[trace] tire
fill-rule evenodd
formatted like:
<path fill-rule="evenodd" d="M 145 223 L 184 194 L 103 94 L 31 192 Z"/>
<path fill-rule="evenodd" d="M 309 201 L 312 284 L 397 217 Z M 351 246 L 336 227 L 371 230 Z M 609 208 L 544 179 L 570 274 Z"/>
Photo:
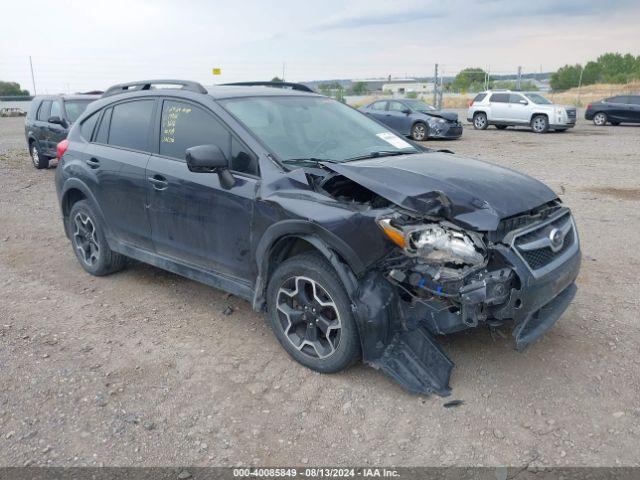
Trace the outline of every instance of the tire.
<path fill-rule="evenodd" d="M 478 130 L 483 130 L 487 129 L 489 125 L 488 122 L 487 116 L 485 113 L 481 112 L 480 113 L 476 113 L 473 117 L 473 124 L 475 129 Z"/>
<path fill-rule="evenodd" d="M 416 141 L 424 141 L 428 139 L 428 128 L 426 124 L 422 122 L 416 122 L 411 129 L 411 138 Z"/>
<path fill-rule="evenodd" d="M 104 234 L 104 227 L 92 204 L 86 200 L 80 200 L 72 206 L 67 223 L 67 230 L 76 257 L 85 271 L 95 276 L 103 276 L 121 270 L 125 265 L 126 257 L 112 251 L 109 247 Z"/>
<path fill-rule="evenodd" d="M 548 132 L 549 126 L 548 117 L 545 115 L 535 115 L 531 121 L 531 127 L 533 132 L 541 134 Z"/>
<path fill-rule="evenodd" d="M 275 335 L 282 346 L 297 362 L 313 370 L 323 373 L 333 373 L 346 369 L 362 357 L 358 331 L 351 309 L 351 303 L 343 285 L 334 269 L 321 255 L 314 253 L 306 253 L 291 258 L 280 264 L 271 276 L 267 290 L 267 305 L 269 320 Z"/>
<path fill-rule="evenodd" d="M 593 116 L 593 121 L 594 125 L 599 126 L 605 126 L 608 120 L 606 113 L 602 112 L 598 112 Z"/>
<path fill-rule="evenodd" d="M 36 141 L 32 141 L 29 146 L 29 151 L 33 164 L 36 169 L 43 169 L 48 168 L 49 164 L 50 158 L 41 153 Z"/>
<path fill-rule="evenodd" d="M 496 128 L 499 130 L 505 130 L 507 127 L 507 125 L 496 125 Z"/>

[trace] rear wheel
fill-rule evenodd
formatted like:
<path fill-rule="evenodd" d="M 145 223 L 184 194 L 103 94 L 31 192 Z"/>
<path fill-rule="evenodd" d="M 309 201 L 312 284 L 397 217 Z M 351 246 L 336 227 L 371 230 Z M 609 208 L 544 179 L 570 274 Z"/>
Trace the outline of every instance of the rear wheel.
<path fill-rule="evenodd" d="M 426 140 L 428 136 L 428 132 L 427 127 L 424 123 L 419 122 L 412 126 L 411 135 L 412 139 L 418 141 L 422 141 Z"/>
<path fill-rule="evenodd" d="M 273 330 L 281 345 L 293 358 L 306 367 L 324 373 L 333 373 L 347 368 L 361 357 L 359 337 L 347 293 L 334 269 L 320 254 L 308 253 L 293 257 L 280 264 L 271 277 L 267 291 L 267 303 L 269 319 Z"/>
<path fill-rule="evenodd" d="M 481 130 L 485 130 L 488 126 L 488 121 L 487 117 L 485 113 L 479 112 L 481 113 L 476 113 L 473 118 L 473 124 L 475 129 Z"/>
<path fill-rule="evenodd" d="M 593 119 L 593 123 L 597 126 L 605 126 L 607 122 L 607 116 L 604 112 L 599 112 L 594 115 Z"/>
<path fill-rule="evenodd" d="M 43 169 L 48 168 L 49 164 L 50 158 L 41 153 L 36 141 L 32 141 L 30 145 L 30 153 L 34 167 L 38 169 Z"/>
<path fill-rule="evenodd" d="M 92 204 L 86 200 L 81 200 L 74 204 L 70 212 L 67 224 L 68 235 L 71 240 L 75 255 L 83 268 L 89 273 L 96 276 L 103 276 L 120 270 L 125 266 L 126 257 L 112 251 L 107 243 L 103 226 Z"/>
<path fill-rule="evenodd" d="M 547 115 L 537 115 L 532 118 L 531 125 L 532 130 L 536 133 L 546 133 L 549 127 Z"/>

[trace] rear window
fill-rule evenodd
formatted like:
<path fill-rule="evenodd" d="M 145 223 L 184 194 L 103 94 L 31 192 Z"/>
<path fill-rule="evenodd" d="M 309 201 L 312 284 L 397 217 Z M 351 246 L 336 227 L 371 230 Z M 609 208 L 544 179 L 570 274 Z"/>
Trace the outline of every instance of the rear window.
<path fill-rule="evenodd" d="M 474 97 L 473 102 L 480 102 L 485 98 L 487 94 L 485 93 L 479 93 Z"/>
<path fill-rule="evenodd" d="M 629 103 L 631 104 L 640 105 L 640 96 L 630 96 L 629 99 Z"/>
<path fill-rule="evenodd" d="M 106 144 L 108 140 L 109 123 L 111 118 L 112 108 L 108 108 L 104 113 L 97 132 L 95 136 L 95 142 L 100 143 Z"/>
<path fill-rule="evenodd" d="M 155 100 L 137 100 L 123 103 L 114 106 L 109 131 L 108 144 L 135 150 L 149 150 L 148 143 L 149 133 Z"/>
<path fill-rule="evenodd" d="M 627 101 L 627 97 L 623 96 L 614 96 L 616 97 L 611 97 L 605 100 L 608 102 L 611 103 L 628 103 Z"/>
<path fill-rule="evenodd" d="M 493 93 L 490 98 L 490 102 L 503 103 L 508 103 L 509 101 L 509 94 L 507 93 Z"/>
<path fill-rule="evenodd" d="M 28 114 L 28 118 L 32 118 L 36 117 L 36 113 L 38 110 L 39 105 L 40 107 L 41 100 L 35 99 L 31 102 L 30 108 Z"/>
<path fill-rule="evenodd" d="M 69 100 L 64 102 L 66 117 L 69 122 L 74 123 L 85 110 L 91 101 L 82 100 Z"/>
<path fill-rule="evenodd" d="M 52 101 L 48 100 L 44 100 L 46 101 L 43 101 L 38 111 L 37 118 L 38 120 L 46 122 L 51 115 L 49 114 L 51 113 Z"/>

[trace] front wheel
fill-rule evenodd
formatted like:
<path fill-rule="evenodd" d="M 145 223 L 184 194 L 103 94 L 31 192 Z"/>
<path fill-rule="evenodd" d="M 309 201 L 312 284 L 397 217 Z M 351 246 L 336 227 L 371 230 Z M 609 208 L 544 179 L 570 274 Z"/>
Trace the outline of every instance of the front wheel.
<path fill-rule="evenodd" d="M 86 200 L 81 200 L 74 204 L 70 212 L 67 224 L 68 235 L 71 240 L 75 255 L 84 270 L 93 275 L 98 276 L 106 275 L 122 269 L 125 263 L 125 257 L 111 250 L 106 240 L 103 226 L 92 204 Z"/>
<path fill-rule="evenodd" d="M 480 130 L 485 130 L 488 126 L 488 121 L 487 117 L 485 113 L 478 113 L 474 115 L 473 120 L 473 124 L 475 129 Z"/>
<path fill-rule="evenodd" d="M 411 132 L 411 136 L 413 140 L 418 141 L 423 141 L 427 139 L 428 133 L 427 127 L 424 123 L 418 122 L 412 127 Z"/>
<path fill-rule="evenodd" d="M 605 126 L 607 122 L 607 116 L 604 112 L 599 112 L 594 115 L 593 119 L 593 123 L 597 126 Z"/>
<path fill-rule="evenodd" d="M 321 255 L 312 253 L 293 257 L 280 264 L 271 277 L 267 291 L 267 304 L 269 319 L 273 330 L 281 345 L 296 361 L 313 370 L 324 373 L 338 372 L 350 366 L 360 358 L 361 354 L 359 338 L 349 299 L 344 287 L 334 269 Z"/>
<path fill-rule="evenodd" d="M 36 141 L 33 141 L 30 146 L 30 154 L 34 167 L 38 169 L 43 169 L 48 168 L 50 159 L 46 156 L 41 153 L 39 149 Z"/>
<path fill-rule="evenodd" d="M 531 122 L 531 126 L 532 130 L 536 133 L 546 133 L 549 127 L 547 115 L 536 115 Z"/>

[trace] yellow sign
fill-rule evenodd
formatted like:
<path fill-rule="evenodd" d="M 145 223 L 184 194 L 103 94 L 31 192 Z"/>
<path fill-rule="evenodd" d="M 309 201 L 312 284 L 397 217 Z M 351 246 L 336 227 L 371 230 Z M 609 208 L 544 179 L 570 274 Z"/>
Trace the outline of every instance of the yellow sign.
<path fill-rule="evenodd" d="M 212 71 L 213 75 L 221 75 L 221 68 L 213 68 Z"/>

